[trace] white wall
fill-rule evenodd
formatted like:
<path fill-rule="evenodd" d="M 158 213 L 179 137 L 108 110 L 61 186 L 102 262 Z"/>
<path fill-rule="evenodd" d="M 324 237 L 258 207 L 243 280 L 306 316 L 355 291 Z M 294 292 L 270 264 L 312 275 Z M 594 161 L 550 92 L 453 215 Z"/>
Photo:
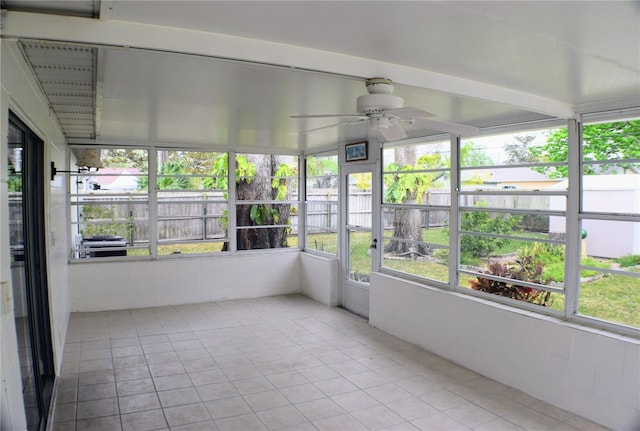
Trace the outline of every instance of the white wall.
<path fill-rule="evenodd" d="M 370 321 L 372 325 L 490 378 L 523 391 L 558 407 L 570 411 L 615 430 L 637 430 L 640 423 L 640 340 L 619 336 L 513 308 L 461 294 L 427 287 L 375 272 L 371 279 Z"/>
<path fill-rule="evenodd" d="M 340 287 L 339 282 L 339 262 L 337 257 L 324 257 L 308 253 L 301 253 L 300 258 L 300 287 L 302 293 L 323 304 L 329 306 L 335 306 L 339 304 L 339 291 Z"/>
<path fill-rule="evenodd" d="M 70 265 L 71 302 L 73 311 L 94 311 L 161 306 L 276 295 L 300 292 L 299 251 L 272 251 L 268 252 L 251 252 L 228 255 L 143 261 L 101 262 L 98 258 L 91 262 L 83 262 Z"/>
<path fill-rule="evenodd" d="M 587 212 L 592 211 L 600 213 L 640 213 L 640 175 L 632 174 L 619 174 L 615 175 L 587 175 L 583 177 L 583 210 Z M 627 254 L 640 254 L 640 223 L 604 220 L 584 219 L 581 227 L 588 233 L 584 245 L 587 254 L 591 256 L 609 258 L 618 258 Z M 552 216 L 550 220 L 550 232 L 565 232 L 565 218 Z M 550 197 L 550 209 L 565 210 L 565 197 Z M 566 189 L 568 183 L 564 181 L 550 189 Z"/>
<path fill-rule="evenodd" d="M 26 429 L 15 329 L 12 294 L 8 231 L 7 166 L 6 159 L 8 115 L 9 108 L 45 142 L 46 167 L 49 159 L 55 161 L 58 166 L 64 166 L 65 141 L 55 119 L 51 116 L 46 102 L 14 42 L 3 40 L 1 46 L 0 138 L 0 177 L 1 181 L 0 196 L 1 205 L 0 212 L 0 279 L 3 291 L 3 300 L 7 300 L 0 317 L 0 376 L 2 383 L 0 399 L 0 429 Z M 57 370 L 61 362 L 70 309 L 70 300 L 67 275 L 66 242 L 67 234 L 65 218 L 66 211 L 64 203 L 65 193 L 61 180 L 52 183 L 49 192 L 45 197 L 49 291 L 54 358 Z"/>

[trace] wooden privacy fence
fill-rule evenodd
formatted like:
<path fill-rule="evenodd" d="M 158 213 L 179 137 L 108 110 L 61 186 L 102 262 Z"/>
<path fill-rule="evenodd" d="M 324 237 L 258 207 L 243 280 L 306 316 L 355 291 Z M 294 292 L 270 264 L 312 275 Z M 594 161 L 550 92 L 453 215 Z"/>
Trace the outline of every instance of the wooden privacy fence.
<path fill-rule="evenodd" d="M 223 194 L 209 194 L 205 200 L 202 193 L 165 193 L 158 203 L 158 231 L 160 239 L 197 240 L 222 238 L 226 236 L 223 226 L 226 216 L 227 203 L 223 200 Z M 77 205 L 78 217 L 72 216 L 72 220 L 78 221 L 81 230 L 85 229 L 91 224 L 113 225 L 116 234 L 125 236 L 129 242 L 149 241 L 148 223 L 149 211 L 146 197 L 118 197 L 96 194 L 86 195 Z M 308 192 L 307 200 L 312 201 L 307 208 L 307 225 L 315 231 L 328 229 L 337 230 L 338 210 L 335 189 L 314 189 Z M 549 209 L 549 198 L 545 196 L 487 195 L 462 195 L 460 205 L 465 206 L 473 206 L 480 200 L 484 200 L 489 207 L 529 209 Z M 372 208 L 372 196 L 370 191 L 365 190 L 349 193 L 349 224 L 370 227 Z M 449 211 L 422 209 L 421 214 L 423 229 L 447 226 Z M 21 233 L 21 197 L 9 197 L 10 234 L 13 239 Z M 523 224 L 527 230 L 549 232 L 549 217 L 536 215 L 524 215 Z M 451 197 L 449 190 L 434 190 L 425 195 L 424 204 L 448 207 Z M 106 217 L 85 220 L 82 215 L 86 210 L 85 206 L 98 206 L 106 211 Z M 385 229 L 392 229 L 394 221 L 393 211 L 383 211 L 382 220 Z M 291 235 L 298 235 L 298 213 L 290 215 Z M 298 195 L 293 195 L 291 199 L 296 200 Z M 169 202 L 163 204 L 163 199 Z"/>
<path fill-rule="evenodd" d="M 202 193 L 181 193 L 165 194 L 158 201 L 157 211 L 158 221 L 158 239 L 189 240 L 200 240 L 226 237 L 221 221 L 226 215 L 227 204 L 222 200 L 222 192 L 218 196 L 210 194 L 205 200 Z M 116 197 L 93 194 L 84 197 L 77 205 L 78 214 L 71 217 L 79 222 L 79 231 L 84 232 L 85 236 L 89 233 L 111 234 L 124 236 L 130 244 L 149 240 L 149 211 L 147 198 L 143 196 Z"/>

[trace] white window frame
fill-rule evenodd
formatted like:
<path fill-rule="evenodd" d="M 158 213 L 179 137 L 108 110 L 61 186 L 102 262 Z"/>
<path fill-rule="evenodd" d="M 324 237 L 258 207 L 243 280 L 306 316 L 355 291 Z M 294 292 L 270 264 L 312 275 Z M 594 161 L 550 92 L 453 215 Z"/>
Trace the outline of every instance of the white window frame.
<path fill-rule="evenodd" d="M 304 242 L 299 241 L 302 250 L 308 253 L 330 258 L 339 256 L 340 238 L 339 220 L 340 216 L 340 189 L 339 185 L 340 175 L 339 155 L 337 150 L 306 154 L 301 159 L 303 170 L 301 167 L 300 172 L 304 172 L 304 176 L 300 181 L 300 195 L 305 197 L 300 201 L 304 202 L 298 214 L 304 217 L 304 235 L 298 234 L 304 238 Z M 311 200 L 307 195 L 308 191 L 307 182 L 309 178 L 317 178 L 307 176 L 307 163 L 309 157 L 327 157 L 334 156 L 337 164 L 338 172 L 331 175 L 336 181 L 336 201 L 323 201 Z M 309 224 L 308 226 L 309 218 L 307 212 L 310 205 L 325 205 L 330 208 L 335 206 L 336 227 L 332 232 L 329 226 L 326 233 L 334 233 L 336 236 L 336 252 L 332 253 L 308 247 Z"/>

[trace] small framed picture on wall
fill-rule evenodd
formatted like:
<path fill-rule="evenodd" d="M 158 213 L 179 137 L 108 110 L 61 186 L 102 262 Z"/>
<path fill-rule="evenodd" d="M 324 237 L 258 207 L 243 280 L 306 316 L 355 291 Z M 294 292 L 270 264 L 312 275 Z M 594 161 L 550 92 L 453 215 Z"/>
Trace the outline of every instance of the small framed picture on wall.
<path fill-rule="evenodd" d="M 346 161 L 348 162 L 366 160 L 368 159 L 368 155 L 367 142 L 363 141 L 364 142 L 360 142 L 348 144 L 345 145 L 345 151 Z"/>

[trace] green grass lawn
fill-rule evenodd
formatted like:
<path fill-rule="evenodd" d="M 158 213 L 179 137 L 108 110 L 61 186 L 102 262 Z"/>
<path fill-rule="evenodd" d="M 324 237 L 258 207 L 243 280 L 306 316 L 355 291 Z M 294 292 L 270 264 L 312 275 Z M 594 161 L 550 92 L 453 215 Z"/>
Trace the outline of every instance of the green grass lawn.
<path fill-rule="evenodd" d="M 579 314 L 604 320 L 636 327 L 640 327 L 640 279 L 621 275 L 610 275 L 600 278 L 599 280 L 581 283 L 580 289 Z M 564 295 L 554 294 L 553 309 L 564 310 Z"/>
<path fill-rule="evenodd" d="M 618 275 L 606 275 L 594 281 L 582 281 L 580 288 L 579 314 L 631 326 L 640 327 L 640 278 Z M 448 266 L 445 261 L 429 260 L 394 259 L 384 258 L 384 267 L 442 282 L 448 282 Z M 369 274 L 371 266 L 371 258 L 367 253 L 371 239 L 369 233 L 354 233 L 352 237 L 350 254 L 351 270 L 359 274 Z M 169 255 L 177 251 L 183 254 L 189 254 L 219 252 L 224 244 L 220 243 L 196 243 L 159 246 L 158 253 L 162 255 Z M 314 234 L 306 238 L 310 248 L 332 253 L 338 253 L 337 234 Z M 448 245 L 449 238 L 443 228 L 423 230 L 423 238 L 425 242 L 436 244 Z M 522 246 L 522 241 L 512 241 L 496 253 L 507 255 L 514 253 Z M 564 295 L 554 294 L 553 309 L 564 310 Z M 462 273 L 459 277 L 460 286 L 469 287 L 469 280 L 476 278 Z M 295 235 L 288 239 L 289 247 L 297 247 L 298 239 Z M 131 250 L 129 255 L 148 255 L 147 250 Z M 477 266 L 484 266 L 488 259 L 476 259 Z M 535 238 L 541 234 L 530 234 Z M 639 268 L 630 271 L 640 272 Z"/>
<path fill-rule="evenodd" d="M 337 254 L 338 250 L 338 239 L 337 232 L 333 234 L 309 234 L 306 240 L 307 248 L 314 250 L 320 251 L 333 254 Z M 296 246 L 297 244 L 297 237 L 296 239 Z"/>
<path fill-rule="evenodd" d="M 421 260 L 414 261 L 407 259 L 398 260 L 394 259 L 385 259 L 384 264 L 385 267 L 407 273 L 412 274 L 447 283 L 449 278 L 448 270 L 448 264 Z"/>
<path fill-rule="evenodd" d="M 586 316 L 594 317 L 640 328 L 640 278 L 619 275 L 607 275 L 598 280 L 581 283 L 580 290 L 579 313 Z M 639 272 L 636 268 L 635 272 Z"/>
<path fill-rule="evenodd" d="M 618 275 L 606 275 L 596 280 L 582 282 L 580 288 L 579 314 L 626 325 L 640 327 L 640 278 Z M 415 262 L 408 260 L 387 260 L 383 263 L 386 267 L 436 280 L 447 281 L 448 267 L 431 262 Z M 422 233 L 425 241 L 437 244 L 448 244 L 448 237 L 443 228 L 426 230 Z M 493 253 L 497 255 L 510 255 L 516 253 L 527 241 L 511 241 Z M 482 267 L 492 258 L 477 258 L 467 257 L 462 263 Z M 554 294 L 553 309 L 564 310 L 564 295 Z M 463 287 L 469 287 L 469 281 L 476 278 L 462 273 L 459 277 L 459 284 Z M 546 234 L 534 233 L 523 233 L 519 236 L 526 236 L 534 238 L 546 238 Z M 589 265 L 594 266 L 608 267 L 611 262 L 595 262 L 591 259 Z M 593 275 L 592 270 L 588 273 L 583 270 L 582 277 Z M 640 268 L 633 271 L 640 272 Z"/>

